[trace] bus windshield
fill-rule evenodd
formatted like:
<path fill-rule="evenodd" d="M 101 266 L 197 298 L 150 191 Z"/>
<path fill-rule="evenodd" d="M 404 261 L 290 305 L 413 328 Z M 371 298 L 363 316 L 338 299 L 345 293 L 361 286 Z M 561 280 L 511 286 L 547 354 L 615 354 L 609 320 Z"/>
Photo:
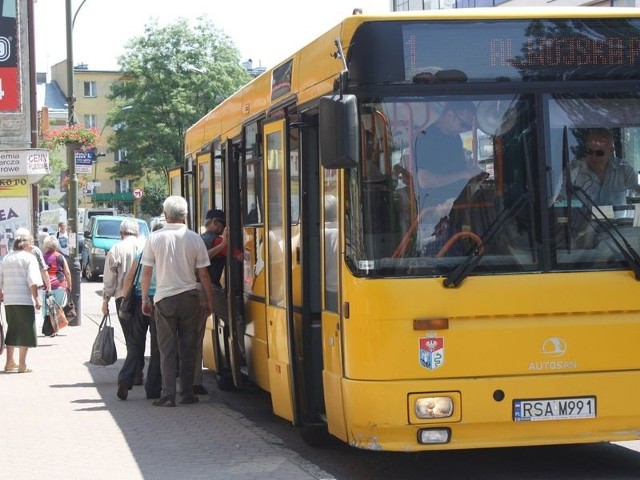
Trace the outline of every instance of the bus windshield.
<path fill-rule="evenodd" d="M 358 167 L 347 171 L 346 260 L 355 275 L 447 276 L 471 255 L 478 257 L 473 274 L 620 269 L 636 268 L 633 247 L 639 245 L 640 218 L 634 206 L 639 202 L 638 173 L 640 166 L 640 118 L 634 114 L 640 107 L 640 98 L 636 93 L 574 94 L 529 94 L 421 97 L 386 97 L 360 103 L 362 155 Z"/>

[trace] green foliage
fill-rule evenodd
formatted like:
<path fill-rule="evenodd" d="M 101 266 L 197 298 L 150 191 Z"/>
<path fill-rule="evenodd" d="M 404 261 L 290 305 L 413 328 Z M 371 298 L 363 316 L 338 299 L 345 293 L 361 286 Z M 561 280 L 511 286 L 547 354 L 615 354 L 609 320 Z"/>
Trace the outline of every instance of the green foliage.
<path fill-rule="evenodd" d="M 50 151 L 49 158 L 51 172 L 40 179 L 37 185 L 42 189 L 52 189 L 60 184 L 60 173 L 68 168 L 66 157 L 66 153 L 65 149 L 56 149 Z"/>
<path fill-rule="evenodd" d="M 167 178 L 169 169 L 182 165 L 184 157 L 184 139 L 187 129 L 216 105 L 251 79 L 240 63 L 239 52 L 227 35 L 216 29 L 212 23 L 204 17 L 200 17 L 194 25 L 183 19 L 162 27 L 155 20 L 147 25 L 143 35 L 129 41 L 126 52 L 119 60 L 123 73 L 122 81 L 113 84 L 108 98 L 114 102 L 116 107 L 109 116 L 109 124 L 114 126 L 115 133 L 110 140 L 110 150 L 126 150 L 126 160 L 116 165 L 110 172 L 119 177 L 140 178 L 152 171 Z"/>
<path fill-rule="evenodd" d="M 152 216 L 159 216 L 162 212 L 162 206 L 164 201 L 168 195 L 168 187 L 166 178 L 159 175 L 152 175 L 147 178 L 147 183 L 144 190 L 144 195 L 140 202 L 140 209 L 142 213 Z"/>

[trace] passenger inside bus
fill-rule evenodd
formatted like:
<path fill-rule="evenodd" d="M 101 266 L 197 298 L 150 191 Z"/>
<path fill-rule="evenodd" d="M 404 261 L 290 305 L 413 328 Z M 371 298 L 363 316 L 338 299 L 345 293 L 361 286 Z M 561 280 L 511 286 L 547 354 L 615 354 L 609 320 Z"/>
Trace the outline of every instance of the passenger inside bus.
<path fill-rule="evenodd" d="M 471 102 L 453 102 L 445 105 L 439 118 L 419 134 L 416 143 L 417 181 L 418 203 L 421 217 L 419 234 L 423 241 L 423 255 L 435 257 L 449 237 L 449 214 L 455 201 L 462 194 L 470 180 L 476 178 L 481 181 L 487 174 L 475 165 L 470 164 L 460 135 L 472 129 L 475 116 L 475 105 Z"/>
<path fill-rule="evenodd" d="M 611 131 L 605 128 L 594 128 L 587 132 L 582 151 L 582 157 L 571 165 L 571 173 L 572 183 L 590 197 L 593 202 L 598 205 L 609 205 L 616 206 L 627 205 L 627 191 L 631 190 L 636 193 L 640 193 L 640 187 L 638 183 L 638 172 L 628 163 L 616 155 L 613 137 Z"/>

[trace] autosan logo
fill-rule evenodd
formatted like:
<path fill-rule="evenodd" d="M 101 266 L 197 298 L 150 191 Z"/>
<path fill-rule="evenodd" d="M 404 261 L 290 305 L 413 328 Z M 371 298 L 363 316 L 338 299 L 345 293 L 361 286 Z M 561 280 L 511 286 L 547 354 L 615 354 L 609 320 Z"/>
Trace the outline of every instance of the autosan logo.
<path fill-rule="evenodd" d="M 566 360 L 558 358 L 565 355 L 569 349 L 566 341 L 559 337 L 550 337 L 543 341 L 541 352 L 544 356 L 554 360 L 536 361 L 531 361 L 529 364 L 529 371 L 552 371 L 573 370 L 577 369 L 577 362 L 573 360 Z"/>
<path fill-rule="evenodd" d="M 10 39 L 6 37 L 2 36 L 0 36 L 0 62 L 5 62 L 10 59 L 11 53 L 11 46 Z"/>
<path fill-rule="evenodd" d="M 551 337 L 546 339 L 543 343 L 542 348 L 542 353 L 550 357 L 559 357 L 565 354 L 567 350 L 567 344 L 565 340 L 561 338 L 557 337 Z"/>

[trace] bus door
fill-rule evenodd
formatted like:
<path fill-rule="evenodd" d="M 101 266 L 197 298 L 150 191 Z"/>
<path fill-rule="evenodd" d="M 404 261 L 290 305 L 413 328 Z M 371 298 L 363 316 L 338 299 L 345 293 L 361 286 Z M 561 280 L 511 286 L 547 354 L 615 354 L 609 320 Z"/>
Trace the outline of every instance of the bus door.
<path fill-rule="evenodd" d="M 223 389 L 229 388 L 228 373 L 230 371 L 233 384 L 236 388 L 242 388 L 244 382 L 241 367 L 241 353 L 239 343 L 243 341 L 242 337 L 244 317 L 243 310 L 243 263 L 240 259 L 244 250 L 240 203 L 240 142 L 228 140 L 222 155 L 224 162 L 224 187 L 216 188 L 214 206 L 224 205 L 227 217 L 228 235 L 227 257 L 224 273 L 224 281 L 227 295 L 228 322 L 214 315 L 214 328 L 217 333 L 217 339 L 214 343 L 219 386 Z M 221 175 L 220 167 L 214 167 L 214 177 Z"/>
<path fill-rule="evenodd" d="M 267 303 L 266 307 L 269 384 L 274 413 L 295 423 L 294 391 L 293 334 L 293 308 L 291 270 L 291 192 L 288 156 L 287 136 L 284 119 L 264 125 L 264 137 L 266 172 L 266 245 Z"/>

